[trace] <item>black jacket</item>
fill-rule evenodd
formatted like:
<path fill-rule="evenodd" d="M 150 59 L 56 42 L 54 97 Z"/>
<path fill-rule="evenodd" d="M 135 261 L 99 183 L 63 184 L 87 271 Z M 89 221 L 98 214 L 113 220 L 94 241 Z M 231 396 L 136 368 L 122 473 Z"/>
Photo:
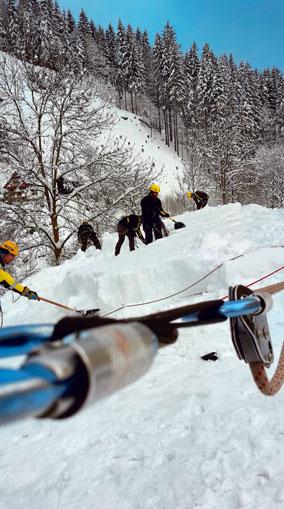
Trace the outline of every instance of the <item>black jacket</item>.
<path fill-rule="evenodd" d="M 90 223 L 84 223 L 80 225 L 78 231 L 78 237 L 85 236 L 87 236 L 94 232 L 94 230 Z"/>
<path fill-rule="evenodd" d="M 197 200 L 202 200 L 210 198 L 209 197 L 209 196 L 206 192 L 202 191 L 195 191 L 193 194 L 193 199 L 199 201 Z"/>
<path fill-rule="evenodd" d="M 138 229 L 141 223 L 141 221 L 140 216 L 134 214 L 130 214 L 130 215 L 123 217 L 118 223 L 126 227 L 135 231 Z"/>
<path fill-rule="evenodd" d="M 144 238 L 141 232 L 140 228 L 141 222 L 141 218 L 139 215 L 131 214 L 129 215 L 124 217 L 119 221 L 118 225 L 124 226 L 128 231 L 130 230 L 140 238 L 144 240 Z"/>
<path fill-rule="evenodd" d="M 150 194 L 146 195 L 141 201 L 142 217 L 143 224 L 153 224 L 160 221 L 159 216 L 166 217 L 170 216 L 163 210 L 161 202 L 158 197 L 154 197 Z"/>

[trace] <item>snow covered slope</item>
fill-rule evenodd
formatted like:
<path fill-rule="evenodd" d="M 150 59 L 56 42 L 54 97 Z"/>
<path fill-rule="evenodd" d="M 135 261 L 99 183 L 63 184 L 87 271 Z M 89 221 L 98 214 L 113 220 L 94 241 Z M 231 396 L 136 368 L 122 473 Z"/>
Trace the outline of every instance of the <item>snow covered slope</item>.
<path fill-rule="evenodd" d="M 271 399 L 260 394 L 253 383 L 247 366 L 238 360 L 231 344 L 228 322 L 209 326 L 194 328 L 182 332 L 175 344 L 159 351 L 151 370 L 142 379 L 64 422 L 27 420 L 0 428 L 0 477 L 1 509 L 32 509 L 75 508 L 79 505 L 85 509 L 157 509 L 189 509 L 197 507 L 209 509 L 253 509 L 282 508 L 284 504 L 283 476 L 284 472 L 284 390 Z M 279 268 L 284 266 L 284 209 L 273 210 L 254 205 L 231 204 L 214 208 L 210 207 L 180 216 L 187 228 L 175 231 L 168 220 L 171 236 L 130 252 L 126 243 L 118 257 L 113 257 L 116 235 L 104 235 L 102 252 L 90 248 L 86 253 L 78 252 L 73 259 L 56 268 L 45 269 L 24 282 L 42 296 L 83 309 L 100 307 L 103 313 L 134 303 L 156 302 L 122 309 L 113 313 L 113 317 L 132 316 L 197 301 L 226 296 L 230 284 L 248 284 Z M 64 314 L 54 307 L 21 298 L 13 303 L 10 291 L 2 300 L 6 325 L 36 322 L 55 322 Z M 279 292 L 274 299 L 274 306 L 269 316 L 276 359 L 282 343 L 284 326 L 284 294 Z M 253 286 L 257 288 L 283 280 L 283 270 Z M 219 356 L 218 362 L 205 362 L 200 359 L 201 354 L 215 350 Z M 162 301 L 157 300 L 183 290 L 178 295 Z M 195 284 L 210 272 L 210 276 Z"/>
<path fill-rule="evenodd" d="M 111 132 L 112 139 L 125 139 L 129 145 L 134 146 L 138 156 L 144 159 L 153 161 L 155 165 L 153 169 L 154 174 L 161 173 L 157 180 L 161 187 L 161 197 L 171 194 L 179 189 L 177 178 L 182 176 L 183 172 L 183 163 L 181 159 L 172 149 L 165 145 L 164 137 L 157 131 L 153 129 L 151 134 L 151 130 L 139 116 L 115 107 L 111 108 L 115 120 L 115 124 Z"/>

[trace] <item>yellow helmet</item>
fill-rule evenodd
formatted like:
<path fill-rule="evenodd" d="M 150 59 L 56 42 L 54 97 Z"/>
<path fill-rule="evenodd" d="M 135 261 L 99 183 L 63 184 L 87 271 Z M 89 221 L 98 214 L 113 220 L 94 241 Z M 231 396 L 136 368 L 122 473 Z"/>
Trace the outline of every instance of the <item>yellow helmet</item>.
<path fill-rule="evenodd" d="M 187 191 L 187 198 L 190 199 L 192 198 L 192 195 L 193 193 L 189 191 L 188 193 Z"/>
<path fill-rule="evenodd" d="M 18 256 L 19 254 L 19 250 L 18 245 L 14 242 L 10 240 L 5 240 L 0 246 L 0 248 L 7 250 L 10 253 L 15 256 Z"/>
<path fill-rule="evenodd" d="M 156 192 L 154 193 L 159 193 L 160 191 L 160 186 L 158 184 L 152 183 L 149 188 L 149 191 Z"/>

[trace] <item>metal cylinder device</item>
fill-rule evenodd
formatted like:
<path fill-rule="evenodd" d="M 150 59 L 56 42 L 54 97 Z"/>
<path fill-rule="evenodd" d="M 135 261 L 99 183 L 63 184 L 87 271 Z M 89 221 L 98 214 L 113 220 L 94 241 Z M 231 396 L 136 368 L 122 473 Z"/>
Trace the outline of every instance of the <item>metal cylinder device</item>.
<path fill-rule="evenodd" d="M 128 324 L 117 324 L 98 327 L 77 334 L 78 340 L 71 342 L 74 336 L 70 337 L 70 344 L 60 345 L 52 344 L 33 353 L 28 357 L 22 368 L 32 372 L 39 366 L 46 368 L 54 374 L 58 383 L 63 382 L 68 382 L 68 391 L 61 397 L 46 411 L 37 417 L 43 417 L 62 418 L 70 416 L 77 412 L 81 408 L 107 396 L 137 379 L 147 372 L 151 365 L 158 348 L 158 340 L 151 330 L 143 324 L 136 322 Z"/>

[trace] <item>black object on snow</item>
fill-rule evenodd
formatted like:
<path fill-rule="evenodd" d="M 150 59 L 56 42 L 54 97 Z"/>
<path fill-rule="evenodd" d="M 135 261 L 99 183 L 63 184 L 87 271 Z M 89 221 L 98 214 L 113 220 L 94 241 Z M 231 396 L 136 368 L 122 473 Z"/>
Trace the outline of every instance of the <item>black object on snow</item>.
<path fill-rule="evenodd" d="M 183 222 L 179 222 L 175 221 L 174 225 L 174 229 L 180 229 L 185 227 L 185 224 Z"/>
<path fill-rule="evenodd" d="M 204 361 L 212 360 L 210 361 L 214 361 L 218 360 L 218 356 L 216 352 L 211 352 L 209 353 L 202 356 L 201 355 L 201 359 L 206 360 Z"/>

